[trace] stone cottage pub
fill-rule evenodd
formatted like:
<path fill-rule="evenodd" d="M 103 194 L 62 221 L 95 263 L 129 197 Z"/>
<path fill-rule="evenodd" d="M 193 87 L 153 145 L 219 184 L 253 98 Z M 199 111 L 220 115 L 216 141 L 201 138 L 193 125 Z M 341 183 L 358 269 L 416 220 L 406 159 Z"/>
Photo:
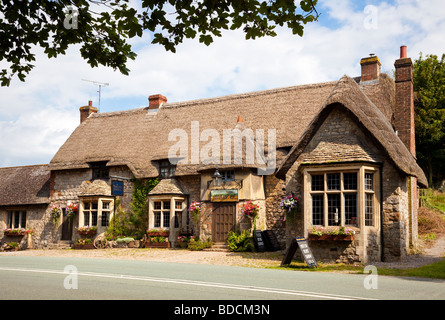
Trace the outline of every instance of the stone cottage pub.
<path fill-rule="evenodd" d="M 169 239 L 173 247 L 181 230 L 190 230 L 202 239 L 210 239 L 216 243 L 226 241 L 228 231 L 251 229 L 253 224 L 243 214 L 243 207 L 249 200 L 259 206 L 259 213 L 256 225 L 259 230 L 273 230 L 282 244 L 289 244 L 294 237 L 306 237 L 317 260 L 354 262 L 391 261 L 403 258 L 417 242 L 418 187 L 427 186 L 426 176 L 416 162 L 414 120 L 413 64 L 403 45 L 395 65 L 395 81 L 380 71 L 381 65 L 378 56 L 372 56 L 361 59 L 361 75 L 357 77 L 344 76 L 337 81 L 295 86 L 193 101 L 170 103 L 160 94 L 150 96 L 148 107 L 123 111 L 98 113 L 92 102 L 80 108 L 80 123 L 47 165 L 0 168 L 0 238 L 1 244 L 18 239 L 5 230 L 25 228 L 35 230 L 31 237 L 23 236 L 19 245 L 30 248 L 51 248 L 64 241 L 70 243 L 79 237 L 75 228 L 86 226 L 97 226 L 99 234 L 105 232 L 115 212 L 115 203 L 118 198 L 123 209 L 129 208 L 133 187 L 132 179 L 145 180 L 159 177 L 160 183 L 147 195 L 149 229 L 164 228 L 169 230 Z M 327 232 L 342 229 L 352 230 L 353 236 L 347 241 L 312 239 L 313 230 Z M 288 194 L 300 198 L 298 210 L 289 215 L 279 205 Z M 188 208 L 193 201 L 201 202 L 200 215 L 196 221 L 189 215 Z M 55 223 L 49 214 L 54 204 L 63 210 L 61 218 Z M 72 223 L 68 223 L 67 212 L 71 205 L 79 207 Z M 118 180 L 123 188 L 120 196 L 112 194 L 111 184 Z M 225 133 L 241 132 L 241 146 Z M 249 156 L 254 145 L 263 147 L 254 157 Z"/>

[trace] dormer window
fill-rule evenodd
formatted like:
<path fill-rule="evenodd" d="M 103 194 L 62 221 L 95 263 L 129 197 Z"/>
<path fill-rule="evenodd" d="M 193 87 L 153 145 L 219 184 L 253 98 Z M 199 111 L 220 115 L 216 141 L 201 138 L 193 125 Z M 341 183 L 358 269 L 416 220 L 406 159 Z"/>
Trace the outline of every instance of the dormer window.
<path fill-rule="evenodd" d="M 90 163 L 90 166 L 92 170 L 92 180 L 102 179 L 103 180 L 108 180 L 109 178 L 109 169 L 107 166 L 107 161 L 101 161 L 99 162 L 94 162 Z"/>
<path fill-rule="evenodd" d="M 169 160 L 163 160 L 159 162 L 159 176 L 161 179 L 165 179 L 173 177 L 175 175 L 176 165 L 172 164 L 171 164 Z"/>

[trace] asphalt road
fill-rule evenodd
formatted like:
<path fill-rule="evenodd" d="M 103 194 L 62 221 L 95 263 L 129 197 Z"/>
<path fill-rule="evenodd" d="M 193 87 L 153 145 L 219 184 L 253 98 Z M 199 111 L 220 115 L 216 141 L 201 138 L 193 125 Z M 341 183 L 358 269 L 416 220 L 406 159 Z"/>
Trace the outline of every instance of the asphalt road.
<path fill-rule="evenodd" d="M 167 263 L 126 260 L 38 257 L 0 256 L 0 299 L 83 299 L 87 300 L 134 299 L 157 300 L 178 300 L 178 307 L 183 306 L 179 301 L 190 300 L 327 300 L 383 299 L 387 300 L 410 299 L 441 300 L 445 299 L 445 281 L 379 276 L 370 278 L 371 275 L 354 275 L 330 273 L 294 271 L 194 264 Z"/>

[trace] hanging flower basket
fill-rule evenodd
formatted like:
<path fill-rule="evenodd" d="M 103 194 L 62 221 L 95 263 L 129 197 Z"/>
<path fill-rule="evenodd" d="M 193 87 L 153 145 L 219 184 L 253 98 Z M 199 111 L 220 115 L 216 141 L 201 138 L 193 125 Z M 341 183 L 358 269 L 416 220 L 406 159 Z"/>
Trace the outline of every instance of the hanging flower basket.
<path fill-rule="evenodd" d="M 70 203 L 66 208 L 66 213 L 69 220 L 70 221 L 72 221 L 75 215 L 78 211 L 78 208 L 76 204 Z"/>
<path fill-rule="evenodd" d="M 192 202 L 188 209 L 189 212 L 192 218 L 196 225 L 198 223 L 200 214 L 200 209 L 201 203 L 196 201 Z"/>
<path fill-rule="evenodd" d="M 290 194 L 283 199 L 282 199 L 280 203 L 280 207 L 286 212 L 286 218 L 290 217 L 291 218 L 295 218 L 297 211 L 298 213 L 300 199 L 297 195 Z"/>
<path fill-rule="evenodd" d="M 62 210 L 59 205 L 54 204 L 51 208 L 50 214 L 53 222 L 56 226 L 57 225 L 60 217 L 62 214 Z"/>
<path fill-rule="evenodd" d="M 247 218 L 251 219 L 255 231 L 256 229 L 256 222 L 259 212 L 259 206 L 251 201 L 250 200 L 246 202 L 241 209 L 241 210 L 245 216 Z"/>

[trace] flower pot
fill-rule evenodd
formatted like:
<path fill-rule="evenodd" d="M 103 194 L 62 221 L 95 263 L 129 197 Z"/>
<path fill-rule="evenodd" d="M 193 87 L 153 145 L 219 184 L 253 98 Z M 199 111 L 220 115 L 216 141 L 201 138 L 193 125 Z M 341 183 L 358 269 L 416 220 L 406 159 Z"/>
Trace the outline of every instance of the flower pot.
<path fill-rule="evenodd" d="M 182 249 L 186 249 L 188 246 L 188 242 L 180 241 L 182 242 L 178 242 L 179 247 Z"/>
<path fill-rule="evenodd" d="M 88 244 L 84 244 L 86 245 L 78 244 L 74 244 L 73 249 L 85 250 L 94 249 L 94 244 L 92 243 Z"/>
<path fill-rule="evenodd" d="M 310 234 L 309 233 L 308 239 L 314 241 L 352 241 L 353 239 L 353 235 L 338 235 L 322 234 L 321 236 Z"/>
<path fill-rule="evenodd" d="M 145 247 L 148 248 L 170 248 L 170 242 L 166 241 L 167 242 L 156 242 L 146 241 L 145 243 Z"/>

